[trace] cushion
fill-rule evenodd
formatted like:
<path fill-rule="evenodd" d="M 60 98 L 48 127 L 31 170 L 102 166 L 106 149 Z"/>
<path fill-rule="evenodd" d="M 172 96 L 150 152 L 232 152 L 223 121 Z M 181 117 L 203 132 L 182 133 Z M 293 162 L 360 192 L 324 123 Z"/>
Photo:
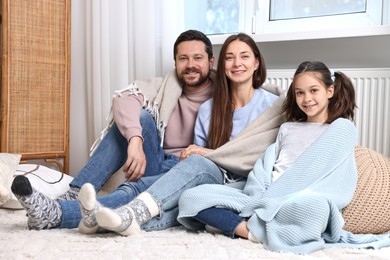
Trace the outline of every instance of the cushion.
<path fill-rule="evenodd" d="M 358 172 L 358 181 L 356 190 L 353 198 L 351 202 L 343 211 L 343 216 L 345 221 L 345 225 L 344 229 L 356 234 L 368 234 L 366 233 L 379 234 L 384 233 L 390 230 L 390 216 L 389 212 L 390 206 L 390 159 L 379 153 L 368 148 L 357 146 L 355 149 L 355 155 Z"/>
<path fill-rule="evenodd" d="M 41 192 L 51 198 L 54 199 L 66 192 L 69 188 L 69 183 L 74 179 L 70 175 L 64 174 L 59 171 L 52 169 L 42 165 L 32 164 L 19 164 L 16 169 L 15 177 L 17 175 L 24 174 L 29 180 L 32 186 L 37 190 Z M 1 206 L 2 208 L 21 209 L 22 207 L 14 195 L 11 192 L 11 198 L 5 203 Z M 11 178 L 12 183 L 13 178 Z"/>
<path fill-rule="evenodd" d="M 21 155 L 18 154 L 0 153 L 0 205 L 4 204 L 6 202 L 10 199 L 12 193 L 10 189 L 14 174 L 18 165 L 20 161 Z"/>

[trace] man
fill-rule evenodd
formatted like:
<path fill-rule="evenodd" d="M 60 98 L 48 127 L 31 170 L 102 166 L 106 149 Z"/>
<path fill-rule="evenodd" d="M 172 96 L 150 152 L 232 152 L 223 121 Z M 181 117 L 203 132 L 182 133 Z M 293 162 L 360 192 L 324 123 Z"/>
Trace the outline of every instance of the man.
<path fill-rule="evenodd" d="M 180 35 L 175 42 L 173 51 L 176 69 L 163 78 L 156 78 L 145 81 L 136 81 L 125 89 L 118 92 L 118 96 L 113 98 L 113 122 L 85 167 L 78 173 L 70 184 L 70 189 L 57 200 L 52 200 L 33 188 L 26 177 L 22 176 L 15 177 L 11 189 L 27 212 L 29 229 L 74 228 L 78 226 L 82 216 L 77 200 L 78 193 L 83 184 L 91 183 L 97 192 L 116 171 L 122 166 L 127 181 L 121 185 L 111 194 L 99 198 L 100 204 L 116 207 L 126 204 L 151 185 L 162 175 L 179 162 L 180 152 L 193 142 L 193 132 L 197 113 L 200 105 L 212 96 L 210 73 L 214 64 L 214 59 L 211 42 L 204 33 L 194 30 L 188 30 Z M 89 224 L 87 219 L 84 223 L 87 233 Z"/>

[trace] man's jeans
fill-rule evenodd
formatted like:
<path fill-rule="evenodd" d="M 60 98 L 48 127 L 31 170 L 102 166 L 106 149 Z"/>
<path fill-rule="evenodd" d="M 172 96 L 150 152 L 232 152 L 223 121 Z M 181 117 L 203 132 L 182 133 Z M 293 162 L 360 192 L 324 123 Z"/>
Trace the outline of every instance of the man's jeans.
<path fill-rule="evenodd" d="M 143 109 L 141 112 L 140 120 L 142 128 L 143 147 L 146 158 L 147 164 L 144 176 L 136 182 L 125 182 L 110 194 L 98 198 L 98 201 L 104 206 L 111 208 L 115 208 L 127 204 L 132 200 L 140 193 L 144 191 L 166 172 L 179 162 L 179 158 L 171 154 L 164 154 L 157 131 L 156 125 L 150 113 Z M 97 193 L 101 188 L 112 175 L 121 168 L 127 159 L 127 153 L 128 141 L 122 136 L 115 123 L 109 130 L 86 165 L 75 177 L 70 184 L 70 186 L 81 188 L 84 183 L 92 183 Z M 78 201 L 73 201 L 59 200 L 62 210 L 61 224 L 59 228 L 74 228 L 78 226 L 82 216 L 79 206 Z"/>

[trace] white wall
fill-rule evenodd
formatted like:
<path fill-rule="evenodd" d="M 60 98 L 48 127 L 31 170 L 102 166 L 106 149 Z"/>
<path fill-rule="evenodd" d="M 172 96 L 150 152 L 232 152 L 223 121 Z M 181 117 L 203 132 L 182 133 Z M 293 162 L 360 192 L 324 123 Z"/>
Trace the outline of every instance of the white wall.
<path fill-rule="evenodd" d="M 322 61 L 331 67 L 340 68 L 390 68 L 390 29 L 388 35 L 373 36 L 340 38 L 305 40 L 286 41 L 274 42 L 267 42 L 259 43 L 259 47 L 264 56 L 268 69 L 295 69 L 303 60 L 318 60 Z M 220 45 L 214 47 L 215 54 L 219 53 Z"/>
<path fill-rule="evenodd" d="M 266 61 L 268 69 L 295 69 L 298 64 L 304 60 L 321 60 L 331 67 L 340 68 L 390 68 L 390 31 L 388 35 L 360 37 L 308 40 L 272 42 L 264 42 L 259 45 Z M 86 114 L 86 71 L 85 67 L 86 61 L 85 27 L 81 18 L 86 15 L 85 5 L 85 1 L 72 1 L 72 26 L 71 37 L 72 41 L 71 48 L 71 80 L 70 151 L 70 174 L 74 175 L 84 166 L 88 159 L 90 144 L 87 143 Z M 216 45 L 214 49 L 215 54 L 219 54 L 220 45 Z"/>

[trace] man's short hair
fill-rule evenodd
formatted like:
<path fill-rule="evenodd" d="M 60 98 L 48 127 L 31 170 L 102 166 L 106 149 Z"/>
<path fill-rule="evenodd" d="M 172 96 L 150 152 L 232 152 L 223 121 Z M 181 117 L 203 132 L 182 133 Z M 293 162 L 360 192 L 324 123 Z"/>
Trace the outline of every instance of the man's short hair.
<path fill-rule="evenodd" d="M 209 38 L 203 33 L 199 31 L 195 30 L 188 30 L 180 34 L 175 42 L 173 52 L 174 56 L 174 60 L 176 60 L 177 48 L 178 45 L 182 42 L 195 40 L 202 41 L 205 45 L 205 50 L 208 55 L 209 61 L 213 56 L 212 44 Z"/>

